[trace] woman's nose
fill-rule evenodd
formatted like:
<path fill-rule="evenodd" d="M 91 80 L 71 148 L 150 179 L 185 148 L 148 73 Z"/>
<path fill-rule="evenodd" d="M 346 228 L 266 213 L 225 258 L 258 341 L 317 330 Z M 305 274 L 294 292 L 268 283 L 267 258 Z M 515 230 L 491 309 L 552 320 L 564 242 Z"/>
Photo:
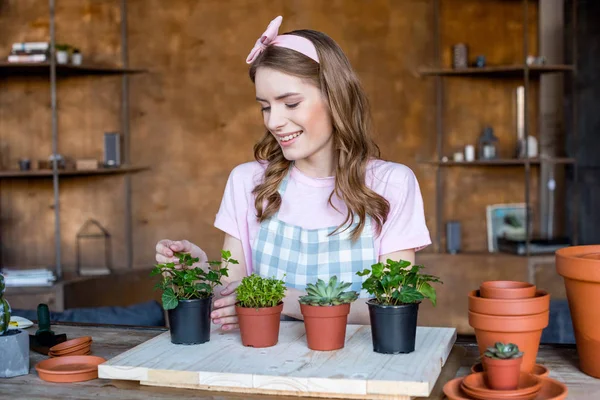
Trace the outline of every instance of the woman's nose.
<path fill-rule="evenodd" d="M 272 107 L 267 117 L 266 123 L 267 127 L 270 131 L 275 132 L 281 129 L 286 124 L 287 120 L 284 113 L 274 107 Z"/>

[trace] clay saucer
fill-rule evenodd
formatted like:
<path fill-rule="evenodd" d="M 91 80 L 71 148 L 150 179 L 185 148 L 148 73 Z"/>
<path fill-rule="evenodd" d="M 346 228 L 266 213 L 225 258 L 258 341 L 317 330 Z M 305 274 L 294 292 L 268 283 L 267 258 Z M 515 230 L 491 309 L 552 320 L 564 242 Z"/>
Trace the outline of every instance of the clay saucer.
<path fill-rule="evenodd" d="M 541 378 L 535 375 L 521 372 L 519 381 L 518 388 L 514 390 L 495 390 L 488 387 L 487 382 L 486 371 L 466 376 L 461 385 L 464 392 L 474 398 L 484 400 L 500 400 L 504 399 L 519 400 L 530 400 L 534 399 L 540 390 L 542 385 Z"/>
<path fill-rule="evenodd" d="M 546 367 L 540 364 L 536 364 L 533 369 L 531 373 L 540 377 L 545 377 L 549 376 L 549 372 L 551 372 Z M 476 363 L 478 364 L 474 364 L 471 368 L 471 373 L 473 373 L 484 372 L 484 370 L 481 363 Z"/>
<path fill-rule="evenodd" d="M 76 355 L 88 355 L 91 353 L 91 349 L 89 347 L 85 347 L 85 348 L 79 350 L 71 351 L 73 352 L 57 353 L 49 352 L 48 355 L 52 357 L 60 357 Z"/>
<path fill-rule="evenodd" d="M 86 381 L 98 378 L 98 365 L 107 361 L 104 358 L 96 356 L 86 355 L 77 355 L 73 356 L 66 356 L 51 358 L 42 361 L 34 366 L 39 375 L 40 379 L 51 382 L 66 383 Z"/>
<path fill-rule="evenodd" d="M 89 336 L 81 337 L 63 342 L 54 346 L 49 349 L 54 352 L 60 352 L 66 350 L 70 350 L 75 347 L 85 345 L 83 344 L 90 345 L 93 339 Z"/>
<path fill-rule="evenodd" d="M 562 400 L 566 399 L 568 393 L 568 389 L 563 383 L 547 377 L 541 377 L 542 387 L 533 400 Z M 448 397 L 449 400 L 475 400 L 464 392 L 461 387 L 464 377 L 460 377 L 449 381 L 444 385 L 443 390 L 444 394 Z"/>
<path fill-rule="evenodd" d="M 84 349 L 89 349 L 91 346 L 91 342 L 87 342 L 77 345 L 61 350 L 56 350 L 53 348 L 57 346 L 55 346 L 49 349 L 49 352 L 51 352 L 58 355 L 65 355 L 76 351 L 80 351 Z"/>

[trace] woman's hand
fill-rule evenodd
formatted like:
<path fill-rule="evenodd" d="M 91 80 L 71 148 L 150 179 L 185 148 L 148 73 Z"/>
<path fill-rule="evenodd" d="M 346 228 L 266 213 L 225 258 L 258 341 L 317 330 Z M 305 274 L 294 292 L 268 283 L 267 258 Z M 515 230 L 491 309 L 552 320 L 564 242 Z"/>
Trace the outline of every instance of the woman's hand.
<path fill-rule="evenodd" d="M 199 258 L 199 264 L 206 264 L 208 260 L 206 253 L 201 249 L 187 240 L 175 241 L 167 239 L 163 239 L 158 242 L 156 246 L 156 261 L 161 264 L 174 262 L 180 269 L 179 260 L 174 253 L 177 252 L 190 253 L 192 258 Z"/>
<path fill-rule="evenodd" d="M 241 280 L 237 280 L 230 283 L 221 290 L 220 295 L 213 303 L 213 309 L 211 316 L 213 323 L 220 324 L 223 330 L 231 330 L 239 328 L 238 319 L 235 308 L 235 304 L 237 300 L 236 289 L 240 284 Z"/>

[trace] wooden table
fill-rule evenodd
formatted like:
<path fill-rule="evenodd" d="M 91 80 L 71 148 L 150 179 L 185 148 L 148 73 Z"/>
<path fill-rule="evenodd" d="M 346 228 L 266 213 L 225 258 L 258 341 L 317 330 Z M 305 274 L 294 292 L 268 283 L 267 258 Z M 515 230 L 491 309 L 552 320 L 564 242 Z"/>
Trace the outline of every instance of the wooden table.
<path fill-rule="evenodd" d="M 31 370 L 29 375 L 0 380 L 0 399 L 62 399 L 66 398 L 89 399 L 177 399 L 186 398 L 224 400 L 239 399 L 316 400 L 312 398 L 282 396 L 253 396 L 228 393 L 146 386 L 131 382 L 100 379 L 72 384 L 61 384 L 46 382 L 38 378 L 34 365 L 48 357 L 31 351 Z M 54 333 L 66 333 L 68 338 L 73 338 L 88 335 L 93 337 L 92 354 L 109 359 L 146 341 L 165 331 L 165 328 L 151 328 L 116 326 L 105 326 L 61 323 L 51 325 Z M 575 347 L 571 345 L 541 345 L 537 361 L 550 369 L 550 376 L 566 384 L 569 390 L 568 399 L 600 399 L 600 380 L 588 376 L 579 371 L 577 366 L 578 358 Z M 473 337 L 459 337 L 433 392 L 429 399 L 443 399 L 442 387 L 445 382 L 454 377 L 468 374 L 471 365 L 475 363 L 478 353 Z M 34 325 L 26 330 L 33 334 L 38 326 Z"/>

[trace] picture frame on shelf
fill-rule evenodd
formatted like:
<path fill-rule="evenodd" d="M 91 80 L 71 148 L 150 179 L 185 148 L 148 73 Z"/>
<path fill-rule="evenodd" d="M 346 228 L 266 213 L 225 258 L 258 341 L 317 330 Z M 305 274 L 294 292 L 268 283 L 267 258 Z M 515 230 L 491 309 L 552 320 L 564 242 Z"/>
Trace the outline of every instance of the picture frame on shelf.
<path fill-rule="evenodd" d="M 525 203 L 506 203 L 504 204 L 494 204 L 486 206 L 486 218 L 487 230 L 488 252 L 493 253 L 498 252 L 498 238 L 504 237 L 514 240 L 526 240 L 526 225 L 527 215 Z M 530 217 L 529 222 L 531 231 L 532 222 L 531 213 L 531 208 L 529 208 Z"/>

